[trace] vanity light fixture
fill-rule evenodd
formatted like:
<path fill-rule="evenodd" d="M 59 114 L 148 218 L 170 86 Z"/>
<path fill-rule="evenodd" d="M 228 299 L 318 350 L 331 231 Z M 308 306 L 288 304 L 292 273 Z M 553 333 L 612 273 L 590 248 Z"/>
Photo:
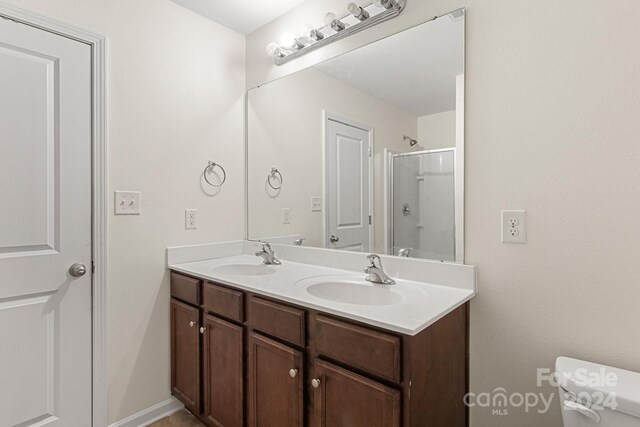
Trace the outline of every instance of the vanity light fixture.
<path fill-rule="evenodd" d="M 320 40 L 324 38 L 324 34 L 319 31 L 309 24 L 307 24 L 302 27 L 301 32 L 301 36 L 313 42 L 319 41 Z"/>
<path fill-rule="evenodd" d="M 282 58 L 286 56 L 286 55 L 282 48 L 277 44 L 272 42 L 267 45 L 266 49 L 268 56 L 275 58 Z"/>
<path fill-rule="evenodd" d="M 360 21 L 364 21 L 370 17 L 369 13 L 360 6 L 353 2 L 352 2 L 348 4 L 347 8 L 350 13 L 357 19 Z"/>
<path fill-rule="evenodd" d="M 395 17 L 401 13 L 406 5 L 406 0 L 376 0 L 363 6 L 353 2 L 349 3 L 347 7 L 349 13 L 339 19 L 334 13 L 327 13 L 324 18 L 324 26 L 317 28 L 307 24 L 301 28 L 301 38 L 296 38 L 290 32 L 282 35 L 280 44 L 270 43 L 267 47 L 267 54 L 272 57 L 277 65 L 282 65 L 306 53 L 338 40 Z"/>
<path fill-rule="evenodd" d="M 288 49 L 298 50 L 304 47 L 304 45 L 290 33 L 284 33 L 281 37 L 281 42 L 284 47 Z"/>
<path fill-rule="evenodd" d="M 395 2 L 395 0 L 374 0 L 374 2 L 373 4 L 379 7 L 386 8 L 384 9 L 389 9 L 393 7 Z"/>
<path fill-rule="evenodd" d="M 336 32 L 343 31 L 346 27 L 344 23 L 337 19 L 337 17 L 334 13 L 330 12 L 325 15 L 324 19 L 324 23 Z"/>

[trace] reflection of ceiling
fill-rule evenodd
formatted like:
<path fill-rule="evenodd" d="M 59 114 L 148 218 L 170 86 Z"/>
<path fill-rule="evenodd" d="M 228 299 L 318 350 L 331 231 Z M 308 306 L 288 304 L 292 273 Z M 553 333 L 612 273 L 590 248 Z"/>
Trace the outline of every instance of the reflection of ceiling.
<path fill-rule="evenodd" d="M 216 22 L 244 35 L 249 34 L 297 6 L 306 0 L 229 0 L 171 0 Z"/>
<path fill-rule="evenodd" d="M 464 72 L 464 19 L 453 20 L 446 16 L 399 33 L 382 40 L 316 65 L 316 69 L 404 110 L 421 116 L 455 109 L 455 76 Z"/>

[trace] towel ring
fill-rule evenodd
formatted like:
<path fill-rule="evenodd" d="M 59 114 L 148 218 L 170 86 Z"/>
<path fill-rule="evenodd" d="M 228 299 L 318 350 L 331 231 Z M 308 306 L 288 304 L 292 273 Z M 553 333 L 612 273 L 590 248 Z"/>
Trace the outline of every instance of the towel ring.
<path fill-rule="evenodd" d="M 278 170 L 278 169 L 272 167 L 271 172 L 268 174 L 267 181 L 268 184 L 272 189 L 277 190 L 281 189 L 283 183 L 283 179 L 282 175 Z M 278 187 L 273 186 L 271 182 L 271 179 L 276 176 L 278 177 L 280 184 Z"/>
<path fill-rule="evenodd" d="M 225 183 L 226 179 L 226 174 L 225 170 L 221 165 L 214 162 L 209 161 L 203 172 L 203 176 L 206 182 L 210 185 L 214 187 L 220 187 Z M 213 169 L 217 166 L 222 172 L 223 176 L 221 181 L 220 184 L 212 184 L 207 177 L 207 176 L 208 171 L 209 173 L 213 171 Z"/>

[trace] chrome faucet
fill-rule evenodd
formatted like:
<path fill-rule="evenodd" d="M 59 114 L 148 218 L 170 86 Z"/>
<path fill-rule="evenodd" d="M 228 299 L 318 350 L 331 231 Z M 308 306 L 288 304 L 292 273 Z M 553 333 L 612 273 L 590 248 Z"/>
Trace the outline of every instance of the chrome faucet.
<path fill-rule="evenodd" d="M 412 248 L 400 248 L 398 252 L 398 256 L 405 257 L 409 257 L 411 252 Z"/>
<path fill-rule="evenodd" d="M 367 259 L 371 264 L 363 270 L 367 275 L 365 280 L 375 283 L 383 284 L 388 285 L 392 285 L 397 283 L 387 275 L 383 270 L 380 257 L 375 254 L 371 254 L 367 256 Z"/>
<path fill-rule="evenodd" d="M 280 265 L 281 261 L 276 258 L 274 252 L 269 243 L 263 243 L 260 251 L 256 252 L 256 256 L 262 257 L 264 264 L 271 265 Z"/>

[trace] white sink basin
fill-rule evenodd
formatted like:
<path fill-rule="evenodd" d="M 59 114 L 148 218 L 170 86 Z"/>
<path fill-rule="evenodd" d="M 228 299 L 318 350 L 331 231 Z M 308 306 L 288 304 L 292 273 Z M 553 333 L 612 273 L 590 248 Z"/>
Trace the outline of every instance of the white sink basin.
<path fill-rule="evenodd" d="M 225 264 L 227 265 L 222 265 L 212 268 L 212 272 L 225 275 L 244 276 L 256 276 L 273 274 L 276 270 L 275 267 L 263 264 Z"/>
<path fill-rule="evenodd" d="M 415 286 L 401 283 L 394 285 L 375 284 L 358 277 L 350 276 L 316 276 L 296 281 L 296 287 L 303 287 L 308 294 L 321 299 L 348 304 L 372 306 L 383 306 L 400 304 L 408 300 L 413 301 L 426 298 L 426 293 Z"/>

